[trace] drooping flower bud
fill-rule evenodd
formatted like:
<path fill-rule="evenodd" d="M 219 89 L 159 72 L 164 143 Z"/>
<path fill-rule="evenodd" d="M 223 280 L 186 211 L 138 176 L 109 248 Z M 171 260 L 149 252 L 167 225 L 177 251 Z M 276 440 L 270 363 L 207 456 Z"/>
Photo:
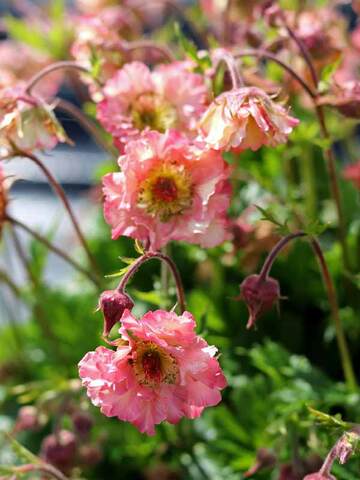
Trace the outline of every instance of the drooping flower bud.
<path fill-rule="evenodd" d="M 16 423 L 14 428 L 15 432 L 18 432 L 27 430 L 32 431 L 36 431 L 40 429 L 41 425 L 40 415 L 38 410 L 35 406 L 30 405 L 24 406 L 19 409 L 17 416 Z"/>
<path fill-rule="evenodd" d="M 332 88 L 330 94 L 326 95 L 319 99 L 318 104 L 321 105 L 325 105 L 336 108 L 343 116 L 350 118 L 359 119 L 360 117 L 360 81 L 348 81 L 336 84 Z"/>
<path fill-rule="evenodd" d="M 262 314 L 271 309 L 274 304 L 280 299 L 280 287 L 278 282 L 276 279 L 269 277 L 262 279 L 260 275 L 254 274 L 245 278 L 240 287 L 241 294 L 240 298 L 244 300 L 248 308 L 249 314 L 249 319 L 247 325 L 248 329 L 252 327 L 256 321 Z"/>
<path fill-rule="evenodd" d="M 81 437 L 85 437 L 89 434 L 91 429 L 93 425 L 93 420 L 90 414 L 86 412 L 82 411 L 76 411 L 72 416 L 72 420 L 74 428 L 77 434 Z"/>
<path fill-rule="evenodd" d="M 76 453 L 76 439 L 74 434 L 67 430 L 62 430 L 56 434 L 52 434 L 45 437 L 42 443 L 40 456 L 44 461 L 53 465 L 63 472 L 67 472 L 74 464 Z"/>
<path fill-rule="evenodd" d="M 88 467 L 97 465 L 102 459 L 103 456 L 101 448 L 98 445 L 86 444 L 79 447 L 78 456 L 79 459 L 82 464 Z"/>
<path fill-rule="evenodd" d="M 276 462 L 276 456 L 269 450 L 265 448 L 260 448 L 257 452 L 256 459 L 254 465 L 251 467 L 243 474 L 244 478 L 248 478 L 254 475 L 258 472 L 268 468 L 274 467 Z"/>
<path fill-rule="evenodd" d="M 129 310 L 131 311 L 134 306 L 134 303 L 130 297 L 126 293 L 115 290 L 107 290 L 102 293 L 99 300 L 98 309 L 103 312 L 104 320 L 103 336 L 108 336 L 113 326 L 118 322 L 119 322 L 125 310 Z"/>
<path fill-rule="evenodd" d="M 335 449 L 337 458 L 339 459 L 340 464 L 344 464 L 348 461 L 350 457 L 354 452 L 356 445 L 359 441 L 360 437 L 358 433 L 354 431 L 344 433 L 337 443 Z"/>

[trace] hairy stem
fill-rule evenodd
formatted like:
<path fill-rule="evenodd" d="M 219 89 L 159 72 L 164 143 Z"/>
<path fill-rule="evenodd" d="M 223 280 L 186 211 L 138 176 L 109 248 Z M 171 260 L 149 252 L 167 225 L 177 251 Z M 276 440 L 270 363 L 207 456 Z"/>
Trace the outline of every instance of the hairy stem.
<path fill-rule="evenodd" d="M 38 166 L 45 176 L 56 194 L 62 203 L 68 215 L 76 233 L 81 244 L 83 248 L 87 255 L 89 261 L 92 267 L 96 271 L 98 271 L 95 259 L 91 253 L 86 240 L 82 232 L 79 224 L 76 218 L 70 203 L 62 187 L 57 181 L 50 171 L 38 157 L 31 153 L 17 148 L 15 153 L 19 156 L 27 158 L 33 162 Z"/>
<path fill-rule="evenodd" d="M 77 70 L 84 73 L 90 73 L 87 68 L 74 61 L 60 61 L 52 64 L 44 68 L 34 75 L 28 82 L 25 89 L 25 93 L 31 94 L 32 89 L 36 86 L 38 82 L 51 73 L 58 70 L 64 70 L 66 69 Z"/>
<path fill-rule="evenodd" d="M 163 253 L 159 252 L 146 252 L 134 262 L 123 276 L 117 288 L 118 292 L 123 292 L 125 289 L 127 284 L 133 276 L 143 264 L 152 259 L 158 259 L 163 262 L 167 264 L 173 276 L 176 285 L 177 295 L 179 306 L 181 313 L 183 313 L 185 309 L 185 296 L 183 287 L 180 275 L 176 266 L 173 260 L 168 256 Z"/>
<path fill-rule="evenodd" d="M 60 257 L 78 271 L 88 278 L 95 286 L 99 288 L 100 286 L 98 279 L 89 271 L 84 268 L 69 256 L 69 255 L 59 248 L 51 243 L 50 241 L 41 235 L 19 220 L 7 215 L 6 219 L 13 225 L 21 228 L 28 233 L 54 253 Z"/>
<path fill-rule="evenodd" d="M 337 341 L 343 370 L 346 381 L 349 388 L 353 390 L 357 388 L 357 383 L 348 346 L 339 313 L 339 309 L 335 287 L 332 279 L 325 259 L 320 245 L 317 239 L 313 238 L 311 240 L 311 244 L 319 263 L 327 293 L 329 303 L 335 327 Z"/>
<path fill-rule="evenodd" d="M 237 89 L 244 86 L 244 82 L 242 77 L 236 64 L 235 58 L 232 54 L 225 52 L 221 51 L 221 52 L 214 56 L 214 69 L 216 70 L 222 61 L 226 66 L 228 71 L 229 71 L 232 83 L 232 88 Z"/>
<path fill-rule="evenodd" d="M 60 98 L 55 99 L 56 104 L 56 108 L 70 115 L 77 120 L 80 125 L 90 134 L 97 144 L 100 147 L 110 154 L 113 157 L 117 157 L 117 150 L 108 145 L 108 143 L 104 140 L 95 123 L 85 115 L 81 109 L 77 107 L 72 103 Z"/>

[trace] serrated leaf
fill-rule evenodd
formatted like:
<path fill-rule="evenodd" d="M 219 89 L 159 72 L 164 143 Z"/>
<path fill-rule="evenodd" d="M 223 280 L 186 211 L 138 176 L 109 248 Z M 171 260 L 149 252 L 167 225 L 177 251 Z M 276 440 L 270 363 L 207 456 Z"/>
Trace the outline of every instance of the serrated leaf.
<path fill-rule="evenodd" d="M 311 222 L 302 229 L 307 235 L 312 236 L 318 236 L 322 234 L 329 226 L 329 223 L 325 224 L 317 220 L 313 220 L 315 221 Z"/>
<path fill-rule="evenodd" d="M 105 278 L 110 278 L 108 279 L 120 277 L 124 275 L 128 270 L 130 266 L 128 266 L 121 269 L 117 272 L 115 272 L 111 274 L 105 275 Z"/>
<path fill-rule="evenodd" d="M 341 416 L 340 414 L 334 415 L 330 415 L 315 409 L 307 405 L 307 407 L 311 415 L 313 415 L 318 422 L 327 427 L 334 428 L 339 428 L 345 431 L 350 429 L 352 425 L 342 420 Z"/>
<path fill-rule="evenodd" d="M 289 226 L 288 228 L 289 219 L 286 219 L 283 223 L 278 219 L 277 219 L 269 207 L 267 210 L 257 205 L 254 206 L 260 211 L 260 213 L 263 215 L 261 219 L 262 220 L 268 221 L 272 223 L 277 227 L 276 231 L 282 235 L 286 235 L 290 233 Z"/>

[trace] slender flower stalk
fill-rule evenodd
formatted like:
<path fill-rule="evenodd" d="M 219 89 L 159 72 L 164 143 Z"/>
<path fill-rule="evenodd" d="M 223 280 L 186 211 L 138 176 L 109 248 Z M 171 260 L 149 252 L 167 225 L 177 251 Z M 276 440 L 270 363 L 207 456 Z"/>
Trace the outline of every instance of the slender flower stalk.
<path fill-rule="evenodd" d="M 317 103 L 318 94 L 317 87 L 317 80 L 313 76 L 313 82 L 315 85 L 316 91 L 311 87 L 287 64 L 281 60 L 275 55 L 265 50 L 260 49 L 239 50 L 233 55 L 236 57 L 245 57 L 247 56 L 261 58 L 266 58 L 278 64 L 293 77 L 310 97 L 312 99 L 322 135 L 324 139 L 329 140 L 330 136 L 326 124 L 323 107 Z M 335 203 L 339 225 L 338 234 L 339 240 L 341 245 L 344 265 L 347 270 L 350 270 L 350 261 L 346 237 L 346 227 L 343 212 L 340 190 L 336 170 L 336 164 L 333 152 L 330 148 L 326 148 L 324 152 L 328 173 L 331 193 Z M 306 59 L 312 64 L 311 59 L 307 54 Z M 300 42 L 302 46 L 301 53 L 306 47 Z M 297 38 L 293 32 L 292 38 Z"/>
<path fill-rule="evenodd" d="M 354 390 L 357 388 L 357 382 L 352 363 L 351 357 L 339 313 L 339 309 L 335 287 L 320 245 L 316 238 L 310 236 L 310 242 L 314 252 L 319 262 L 328 299 L 334 323 L 341 362 L 345 379 L 349 389 Z M 267 281 L 272 266 L 277 256 L 288 243 L 297 238 L 308 236 L 305 232 L 300 231 L 288 235 L 280 240 L 271 251 L 265 261 L 258 277 L 258 284 Z"/>
<path fill-rule="evenodd" d="M 73 61 L 60 61 L 52 64 L 46 67 L 41 70 L 30 79 L 27 84 L 25 89 L 25 93 L 31 95 L 32 90 L 38 83 L 40 81 L 45 77 L 54 71 L 67 69 L 70 70 L 77 70 L 80 72 L 90 74 L 88 69 L 77 62 Z"/>
<path fill-rule="evenodd" d="M 113 50 L 117 47 L 121 52 L 127 53 L 132 52 L 138 50 L 150 50 L 155 51 L 162 55 L 163 58 L 169 62 L 173 62 L 177 60 L 173 53 L 167 46 L 158 44 L 151 40 L 145 39 L 129 42 L 122 40 L 117 41 L 116 43 L 112 42 L 110 46 Z"/>
<path fill-rule="evenodd" d="M 85 115 L 81 109 L 77 107 L 72 103 L 60 98 L 55 99 L 56 104 L 56 108 L 70 115 L 77 120 L 80 125 L 90 134 L 97 144 L 100 147 L 110 154 L 113 157 L 117 157 L 117 151 L 113 148 L 105 141 L 95 123 Z"/>
<path fill-rule="evenodd" d="M 339 312 L 338 302 L 335 287 L 332 279 L 325 259 L 320 245 L 316 238 L 311 238 L 311 245 L 317 258 L 318 259 L 327 293 L 328 298 L 335 327 L 337 341 L 341 359 L 342 366 L 347 385 L 350 389 L 355 390 L 357 387 L 357 382 L 353 367 L 351 358 Z"/>
<path fill-rule="evenodd" d="M 351 267 L 346 236 L 346 228 L 343 210 L 340 189 L 336 169 L 336 161 L 331 147 L 325 149 L 324 152 L 329 178 L 330 188 L 336 208 L 338 220 L 338 235 L 342 250 L 343 260 L 344 266 L 346 270 L 351 271 Z M 324 139 L 330 140 L 330 136 L 326 124 L 323 106 L 318 104 L 317 99 L 319 94 L 318 89 L 319 79 L 310 54 L 307 47 L 288 24 L 286 21 L 284 14 L 281 15 L 282 22 L 288 33 L 288 34 L 298 47 L 303 58 L 309 70 L 316 93 L 316 97 L 313 100 L 316 114 L 319 124 L 321 133 Z"/>
<path fill-rule="evenodd" d="M 44 237 L 19 220 L 7 215 L 6 219 L 14 226 L 18 226 L 28 233 L 54 253 L 60 257 L 69 264 L 76 270 L 88 278 L 96 287 L 100 287 L 99 281 L 93 273 L 89 271 L 84 268 L 74 260 L 65 252 L 56 246 L 52 244 L 49 240 Z"/>
<path fill-rule="evenodd" d="M 266 50 L 262 49 L 242 49 L 235 52 L 234 55 L 235 58 L 248 57 L 265 58 L 272 61 L 280 66 L 291 75 L 310 97 L 312 100 L 316 99 L 317 95 L 313 90 L 290 65 L 283 61 L 274 54 Z"/>
<path fill-rule="evenodd" d="M 231 54 L 227 52 L 222 50 L 218 50 L 214 56 L 214 70 L 216 71 L 220 63 L 224 63 L 229 71 L 232 83 L 232 89 L 236 89 L 240 88 L 244 86 L 244 82 L 240 72 L 236 64 L 235 57 Z"/>
<path fill-rule="evenodd" d="M 69 217 L 80 242 L 83 248 L 86 253 L 90 263 L 95 271 L 98 270 L 95 259 L 90 251 L 85 238 L 82 232 L 79 224 L 76 218 L 70 203 L 63 189 L 49 170 L 39 158 L 32 153 L 16 148 L 15 155 L 22 157 L 27 158 L 36 164 L 40 169 L 46 177 L 49 183 L 62 203 Z"/>
<path fill-rule="evenodd" d="M 65 475 L 52 465 L 45 463 L 41 462 L 41 463 L 28 464 L 16 467 L 12 467 L 14 473 L 22 474 L 26 474 L 32 472 L 38 472 L 43 474 L 48 477 L 53 478 L 57 480 L 70 480 Z"/>
<path fill-rule="evenodd" d="M 133 276 L 143 264 L 152 259 L 158 259 L 163 262 L 167 264 L 173 276 L 176 286 L 178 302 L 181 313 L 185 312 L 185 296 L 181 278 L 175 263 L 170 257 L 163 253 L 159 252 L 146 252 L 134 262 L 132 264 L 127 271 L 123 276 L 116 290 L 121 293 L 125 293 L 125 289 L 127 284 Z"/>

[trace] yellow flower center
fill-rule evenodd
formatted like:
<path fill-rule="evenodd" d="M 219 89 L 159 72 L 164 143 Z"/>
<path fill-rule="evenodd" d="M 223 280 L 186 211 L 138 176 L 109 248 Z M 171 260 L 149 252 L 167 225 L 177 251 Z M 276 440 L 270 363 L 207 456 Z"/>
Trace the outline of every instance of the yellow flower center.
<path fill-rule="evenodd" d="M 170 354 L 154 343 L 145 341 L 139 341 L 136 345 L 136 357 L 132 363 L 136 377 L 139 383 L 146 386 L 155 387 L 159 385 L 160 383 L 173 384 L 177 383 L 179 379 L 179 368 L 176 359 Z"/>
<path fill-rule="evenodd" d="M 130 113 L 134 126 L 140 130 L 150 127 L 152 129 L 164 133 L 167 129 L 174 128 L 177 123 L 177 113 L 175 108 L 163 98 L 161 96 L 151 93 L 144 93 L 137 98 L 131 105 Z"/>
<path fill-rule="evenodd" d="M 174 216 L 181 214 L 192 205 L 192 187 L 191 176 L 184 166 L 176 163 L 164 162 L 161 166 L 153 170 L 140 186 L 138 198 L 139 206 L 145 209 L 148 214 L 158 217 L 164 223 Z"/>

